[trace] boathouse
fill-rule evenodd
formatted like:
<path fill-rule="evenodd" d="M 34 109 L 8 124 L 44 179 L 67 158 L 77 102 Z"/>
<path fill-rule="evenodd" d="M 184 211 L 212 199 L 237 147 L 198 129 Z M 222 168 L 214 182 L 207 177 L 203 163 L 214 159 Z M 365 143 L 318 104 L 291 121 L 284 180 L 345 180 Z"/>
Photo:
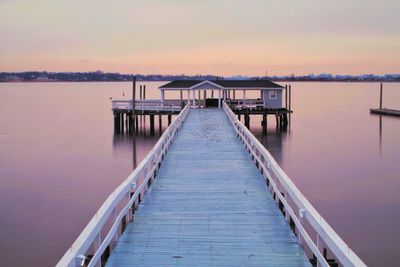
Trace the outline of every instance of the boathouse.
<path fill-rule="evenodd" d="M 265 108 L 278 109 L 283 107 L 282 100 L 282 92 L 284 87 L 268 80 L 262 80 L 181 80 L 175 80 L 159 87 L 161 94 L 161 102 L 165 101 L 165 93 L 168 91 L 180 91 L 181 99 L 184 91 L 185 93 L 186 91 L 187 101 L 192 103 L 193 106 L 200 107 L 207 107 L 216 106 L 221 107 L 221 101 L 228 101 L 238 105 L 246 105 L 251 104 Z M 259 91 L 259 96 L 255 99 L 250 99 L 246 97 L 246 91 Z M 243 94 L 241 99 L 236 99 L 236 92 L 239 91 Z"/>

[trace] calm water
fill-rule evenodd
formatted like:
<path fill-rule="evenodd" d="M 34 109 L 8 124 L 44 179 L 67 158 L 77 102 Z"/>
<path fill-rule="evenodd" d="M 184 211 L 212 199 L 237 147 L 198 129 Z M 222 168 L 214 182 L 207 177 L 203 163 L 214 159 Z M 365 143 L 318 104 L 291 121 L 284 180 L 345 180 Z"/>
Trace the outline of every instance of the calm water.
<path fill-rule="evenodd" d="M 159 136 L 149 137 L 147 132 L 133 139 L 126 136 L 114 135 L 110 99 L 127 99 L 131 91 L 131 83 L 9 83 L 0 85 L 0 248 L 1 266 L 53 266 L 70 246 L 105 199 L 154 145 Z M 289 132 L 277 133 L 271 116 L 267 136 L 261 136 L 260 118 L 251 119 L 251 128 L 307 197 L 345 241 L 371 266 L 397 266 L 400 214 L 400 118 L 371 116 L 367 109 L 378 104 L 378 85 L 371 83 L 292 83 L 293 114 Z M 400 108 L 400 84 L 385 84 L 384 107 Z M 161 83 L 147 83 L 147 97 L 160 97 L 157 87 Z"/>

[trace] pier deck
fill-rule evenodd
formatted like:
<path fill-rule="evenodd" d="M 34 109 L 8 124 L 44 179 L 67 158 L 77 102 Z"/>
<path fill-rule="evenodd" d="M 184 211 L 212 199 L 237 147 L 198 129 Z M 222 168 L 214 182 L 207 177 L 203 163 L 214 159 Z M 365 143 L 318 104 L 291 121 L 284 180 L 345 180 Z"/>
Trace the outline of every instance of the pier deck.
<path fill-rule="evenodd" d="M 222 109 L 196 109 L 191 111 L 162 164 L 157 178 L 139 206 L 134 219 L 134 223 L 130 223 L 118 241 L 105 266 L 311 266 L 309 261 L 268 190 L 262 176 L 251 160 L 243 145 L 235 135 L 234 131 Z"/>

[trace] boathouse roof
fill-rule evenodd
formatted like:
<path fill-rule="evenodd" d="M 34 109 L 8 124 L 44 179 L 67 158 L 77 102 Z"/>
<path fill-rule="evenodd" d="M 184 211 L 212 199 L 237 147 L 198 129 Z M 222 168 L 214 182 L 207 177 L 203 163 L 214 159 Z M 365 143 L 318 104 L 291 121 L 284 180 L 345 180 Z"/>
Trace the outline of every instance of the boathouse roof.
<path fill-rule="evenodd" d="M 207 83 L 215 85 L 222 89 L 227 88 L 232 88 L 239 89 L 239 88 L 260 89 L 273 88 L 280 89 L 284 87 L 269 80 L 263 80 L 258 80 L 175 80 L 168 83 L 159 87 L 161 89 L 195 89 L 192 87 L 196 87 L 201 84 Z"/>

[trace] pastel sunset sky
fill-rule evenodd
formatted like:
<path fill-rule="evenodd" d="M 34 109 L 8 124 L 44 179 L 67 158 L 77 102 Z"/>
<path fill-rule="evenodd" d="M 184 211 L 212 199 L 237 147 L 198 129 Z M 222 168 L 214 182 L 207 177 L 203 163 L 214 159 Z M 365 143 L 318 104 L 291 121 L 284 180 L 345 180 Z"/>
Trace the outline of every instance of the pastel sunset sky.
<path fill-rule="evenodd" d="M 300 0 L 204 0 L 200 1 L 180 0 L 121 0 L 117 1 L 89 0 L 82 1 L 72 0 L 0 0 L 0 71 L 19 71 L 36 70 L 59 71 L 89 71 L 98 70 L 127 73 L 195 74 L 242 75 L 264 75 L 267 69 L 269 75 L 307 74 L 312 73 L 354 74 L 373 73 L 400 73 L 400 0 L 369 1 L 365 0 L 338 0 L 334 1 Z"/>

